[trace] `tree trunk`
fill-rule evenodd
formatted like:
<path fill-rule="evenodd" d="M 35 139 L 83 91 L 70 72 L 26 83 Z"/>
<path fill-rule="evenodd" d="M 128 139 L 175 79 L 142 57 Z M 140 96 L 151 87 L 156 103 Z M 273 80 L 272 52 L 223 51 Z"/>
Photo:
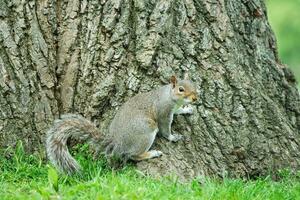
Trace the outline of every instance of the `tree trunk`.
<path fill-rule="evenodd" d="M 293 75 L 278 59 L 276 41 L 267 19 L 266 8 L 263 0 L 200 0 L 196 1 L 188 0 L 179 1 L 163 0 L 49 0 L 15 1 L 1 0 L 0 5 L 0 133 L 0 143 L 1 147 L 12 146 L 21 139 L 29 152 L 39 151 L 43 146 L 45 132 L 55 118 L 64 113 L 79 113 L 95 122 L 102 132 L 106 133 L 107 128 L 117 109 L 129 98 L 137 93 L 147 91 L 167 83 L 171 75 L 176 74 L 180 77 L 186 70 L 197 84 L 200 99 L 195 114 L 191 116 L 178 116 L 173 123 L 173 130 L 184 135 L 184 140 L 177 143 L 171 143 L 161 138 L 156 139 L 156 148 L 164 152 L 164 157 L 138 163 L 138 168 L 151 174 L 176 174 L 183 178 L 194 177 L 200 175 L 221 175 L 225 173 L 234 176 L 252 177 L 283 168 L 300 169 L 300 99 Z"/>

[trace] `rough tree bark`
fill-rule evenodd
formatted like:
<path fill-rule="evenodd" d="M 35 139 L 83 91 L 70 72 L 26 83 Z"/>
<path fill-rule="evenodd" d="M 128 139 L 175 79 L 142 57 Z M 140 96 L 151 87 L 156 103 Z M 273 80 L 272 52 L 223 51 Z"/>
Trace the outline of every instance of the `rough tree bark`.
<path fill-rule="evenodd" d="M 171 74 L 182 76 L 183 72 L 188 71 L 200 90 L 200 99 L 194 116 L 178 116 L 172 129 L 183 134 L 185 139 L 177 143 L 172 143 L 160 138 L 156 140 L 156 148 L 166 153 L 163 157 L 138 164 L 139 169 L 154 174 L 164 174 L 173 173 L 185 178 L 205 174 L 221 175 L 227 173 L 232 176 L 255 176 L 286 167 L 299 170 L 300 162 L 300 101 L 293 74 L 278 60 L 276 41 L 267 19 L 266 8 L 263 0 L 106 0 L 33 0 L 29 1 L 15 0 L 0 0 L 0 7 L 0 143 L 1 147 L 12 146 L 21 139 L 29 152 L 38 151 L 42 148 L 45 132 L 55 118 L 64 113 L 79 113 L 94 121 L 104 134 L 116 110 L 129 98 L 139 92 L 143 92 L 167 83 Z"/>

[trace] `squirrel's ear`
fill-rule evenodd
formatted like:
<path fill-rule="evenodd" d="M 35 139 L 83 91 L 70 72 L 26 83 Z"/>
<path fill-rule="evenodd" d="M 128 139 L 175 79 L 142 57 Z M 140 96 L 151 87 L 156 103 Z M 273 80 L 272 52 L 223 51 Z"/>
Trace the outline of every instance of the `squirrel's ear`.
<path fill-rule="evenodd" d="M 184 80 L 188 80 L 189 79 L 189 75 L 188 72 L 185 72 L 184 75 Z"/>
<path fill-rule="evenodd" d="M 177 80 L 175 76 L 173 76 L 175 75 L 171 76 L 170 81 L 172 85 L 172 86 L 174 89 L 177 83 Z"/>

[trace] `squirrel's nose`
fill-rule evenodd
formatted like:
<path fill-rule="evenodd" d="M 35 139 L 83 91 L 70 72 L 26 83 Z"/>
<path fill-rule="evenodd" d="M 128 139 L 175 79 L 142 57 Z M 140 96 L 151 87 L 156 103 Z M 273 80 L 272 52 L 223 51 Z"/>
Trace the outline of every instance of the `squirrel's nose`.
<path fill-rule="evenodd" d="M 197 101 L 197 97 L 195 96 L 193 97 L 192 98 L 193 102 Z"/>

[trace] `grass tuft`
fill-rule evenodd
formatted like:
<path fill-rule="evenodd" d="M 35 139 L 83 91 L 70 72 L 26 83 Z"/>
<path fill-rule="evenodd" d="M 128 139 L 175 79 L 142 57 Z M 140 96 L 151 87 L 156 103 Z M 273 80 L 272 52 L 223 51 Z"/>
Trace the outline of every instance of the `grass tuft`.
<path fill-rule="evenodd" d="M 195 179 L 187 183 L 180 183 L 177 178 L 172 177 L 156 178 L 148 177 L 140 173 L 132 166 L 128 166 L 121 170 L 117 171 L 113 171 L 106 167 L 106 162 L 102 159 L 95 161 L 87 152 L 86 147 L 79 147 L 76 152 L 84 152 L 76 154 L 76 158 L 84 168 L 83 172 L 72 176 L 68 176 L 58 173 L 55 169 L 44 162 L 42 157 L 38 155 L 26 155 L 20 142 L 14 152 L 10 149 L 0 152 L 0 200 L 11 199 L 98 199 L 189 199 L 248 199 L 268 199 L 273 200 L 280 199 L 300 199 L 300 184 L 294 176 L 287 170 L 283 170 L 279 173 L 282 179 L 277 182 L 272 181 L 269 177 L 252 181 L 247 181 L 240 179 L 232 179 L 226 178 L 222 181 L 208 178 L 204 179 Z"/>

